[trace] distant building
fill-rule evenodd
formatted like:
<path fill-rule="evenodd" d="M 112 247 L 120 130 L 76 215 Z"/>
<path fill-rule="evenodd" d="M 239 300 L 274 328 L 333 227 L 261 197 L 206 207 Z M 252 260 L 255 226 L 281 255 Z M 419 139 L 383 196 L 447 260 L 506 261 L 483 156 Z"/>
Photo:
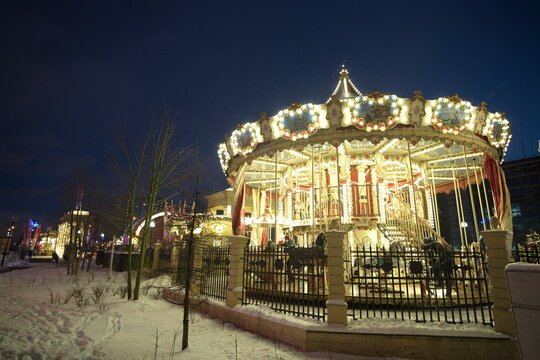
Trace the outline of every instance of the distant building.
<path fill-rule="evenodd" d="M 233 189 L 231 188 L 209 195 L 205 196 L 207 201 L 207 205 L 208 211 L 215 215 L 219 215 L 232 216 Z M 246 217 L 250 217 L 253 208 L 252 199 L 249 197 L 245 199 L 244 208 Z"/>
<path fill-rule="evenodd" d="M 520 241 L 524 241 L 524 236 L 530 229 L 540 233 L 540 156 L 533 157 L 506 162 L 502 163 L 502 167 L 505 172 L 508 187 L 510 192 L 512 207 L 514 235 L 516 240 Z"/>
<path fill-rule="evenodd" d="M 70 242 L 70 238 L 74 241 L 85 241 L 91 238 L 93 230 L 93 216 L 91 216 L 89 211 L 79 210 L 74 210 L 67 213 L 60 219 L 60 223 L 58 227 L 58 231 L 56 243 L 54 250 L 61 258 L 63 255 L 66 247 Z M 86 239 L 82 238 L 86 237 Z"/>
<path fill-rule="evenodd" d="M 40 243 L 41 251 L 47 254 L 48 255 L 52 255 L 56 248 L 57 244 L 58 232 L 53 230 L 52 227 L 48 227 L 46 232 L 42 233 L 41 234 L 41 239 Z"/>

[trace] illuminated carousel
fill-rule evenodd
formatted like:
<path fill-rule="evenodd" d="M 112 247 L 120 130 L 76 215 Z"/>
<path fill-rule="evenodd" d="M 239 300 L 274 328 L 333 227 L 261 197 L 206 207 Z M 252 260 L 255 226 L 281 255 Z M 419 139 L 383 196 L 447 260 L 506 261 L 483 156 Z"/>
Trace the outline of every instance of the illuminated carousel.
<path fill-rule="evenodd" d="M 500 165 L 510 139 L 509 124 L 504 113 L 489 112 L 485 103 L 475 106 L 456 95 L 428 100 L 417 90 L 410 99 L 376 91 L 366 94 L 360 92 L 349 79 L 348 71 L 343 67 L 335 90 L 325 104 L 293 104 L 270 117 L 263 113 L 258 121 L 239 125 L 218 149 L 221 165 L 233 189 L 232 220 L 235 234 L 249 234 L 255 244 L 264 245 L 269 239 L 277 243 L 292 237 L 298 246 L 311 246 L 320 232 L 330 230 L 348 231 L 350 244 L 376 244 L 387 246 L 397 242 L 420 243 L 427 237 L 446 243 L 469 245 L 479 239 L 479 232 L 496 226 L 488 220 L 495 215 L 500 228 L 511 230 L 511 215 L 508 191 Z M 437 195 L 443 192 L 452 198 L 454 206 L 442 208 Z M 441 227 L 450 223 L 456 238 L 446 240 L 441 234 Z M 248 215 L 245 205 L 248 201 L 252 205 Z"/>

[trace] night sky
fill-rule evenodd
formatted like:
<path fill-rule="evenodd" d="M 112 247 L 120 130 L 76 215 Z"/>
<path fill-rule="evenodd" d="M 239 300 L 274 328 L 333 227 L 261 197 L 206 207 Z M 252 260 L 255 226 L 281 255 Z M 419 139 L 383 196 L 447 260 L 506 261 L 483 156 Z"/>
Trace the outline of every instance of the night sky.
<path fill-rule="evenodd" d="M 209 172 L 219 179 L 216 189 L 227 187 L 216 154 L 217 144 L 240 123 L 257 120 L 261 111 L 271 115 L 294 102 L 323 103 L 335 88 L 341 64 L 345 64 L 355 85 L 364 93 L 376 90 L 404 97 L 412 96 L 414 90 L 420 90 L 430 99 L 457 93 L 475 105 L 486 100 L 489 111 L 505 111 L 511 123 L 513 137 L 506 159 L 527 157 L 535 154 L 540 133 L 538 114 L 540 75 L 539 65 L 540 45 L 539 5 L 506 1 L 502 4 L 446 1 L 427 5 L 412 1 L 385 2 L 249 1 L 244 3 L 224 1 L 121 2 L 61 1 L 3 1 L 0 7 L 0 117 L 2 124 L 0 135 L 0 225 L 7 223 L 12 216 L 34 219 L 53 226 L 62 212 L 58 204 L 59 193 L 68 174 L 81 167 L 91 174 L 109 175 L 108 158 L 115 146 L 114 134 L 121 131 L 129 138 L 140 138 L 151 120 L 168 109 L 180 113 L 182 129 L 177 136 L 177 143 L 193 143 L 196 138 Z"/>

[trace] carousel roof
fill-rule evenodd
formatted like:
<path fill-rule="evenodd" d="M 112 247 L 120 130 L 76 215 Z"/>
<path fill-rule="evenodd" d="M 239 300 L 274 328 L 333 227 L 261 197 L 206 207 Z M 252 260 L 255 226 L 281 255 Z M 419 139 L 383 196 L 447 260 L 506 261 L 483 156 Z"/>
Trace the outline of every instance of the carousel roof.
<path fill-rule="evenodd" d="M 416 162 L 428 164 L 433 167 L 444 167 L 452 162 L 457 166 L 455 159 L 466 153 L 466 157 L 479 158 L 486 152 L 501 162 L 511 138 L 509 122 L 503 112 L 489 112 L 485 102 L 476 106 L 456 95 L 429 100 L 423 97 L 422 92 L 416 90 L 410 98 L 375 91 L 363 95 L 351 81 L 347 70 L 343 65 L 335 91 L 325 104 L 292 104 L 271 117 L 263 113 L 257 121 L 241 124 L 218 146 L 218 155 L 223 169 L 227 176 L 233 175 L 244 163 L 250 164 L 250 169 L 263 173 L 273 171 L 276 167 L 299 166 L 316 152 L 321 151 L 327 155 L 337 154 L 338 148 L 358 161 L 376 161 L 375 157 L 384 156 L 385 161 L 403 162 L 404 157 L 411 156 Z"/>

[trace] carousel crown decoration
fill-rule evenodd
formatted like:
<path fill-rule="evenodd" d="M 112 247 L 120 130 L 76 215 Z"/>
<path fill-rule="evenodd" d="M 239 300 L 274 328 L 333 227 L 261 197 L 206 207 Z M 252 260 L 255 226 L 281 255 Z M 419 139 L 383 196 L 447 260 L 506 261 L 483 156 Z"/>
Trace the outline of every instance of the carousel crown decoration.
<path fill-rule="evenodd" d="M 385 131 L 386 130 L 395 127 L 400 120 L 400 115 L 401 108 L 399 105 L 400 100 L 394 95 L 386 95 L 378 91 L 374 91 L 370 95 L 355 98 L 354 104 L 351 110 L 352 114 L 352 120 L 355 127 L 359 129 L 364 129 L 368 132 L 375 130 Z"/>
<path fill-rule="evenodd" d="M 432 124 L 435 129 L 444 133 L 450 133 L 455 135 L 466 130 L 474 130 L 473 113 L 473 108 L 470 102 L 463 100 L 456 94 L 449 97 L 442 97 L 437 100 L 435 110 L 433 111 Z"/>
<path fill-rule="evenodd" d="M 316 132 L 319 128 L 320 124 L 318 119 L 319 115 L 313 104 L 306 104 L 302 105 L 294 103 L 286 109 L 280 111 L 277 116 L 278 122 L 277 122 L 280 132 L 280 134 L 283 138 L 295 141 L 300 138 L 306 138 Z"/>
<path fill-rule="evenodd" d="M 256 134 L 256 129 L 254 124 L 250 123 L 246 123 L 242 125 L 238 125 L 236 130 L 232 132 L 231 140 L 231 144 L 234 152 L 244 155 L 251 153 L 256 147 L 258 142 Z"/>

